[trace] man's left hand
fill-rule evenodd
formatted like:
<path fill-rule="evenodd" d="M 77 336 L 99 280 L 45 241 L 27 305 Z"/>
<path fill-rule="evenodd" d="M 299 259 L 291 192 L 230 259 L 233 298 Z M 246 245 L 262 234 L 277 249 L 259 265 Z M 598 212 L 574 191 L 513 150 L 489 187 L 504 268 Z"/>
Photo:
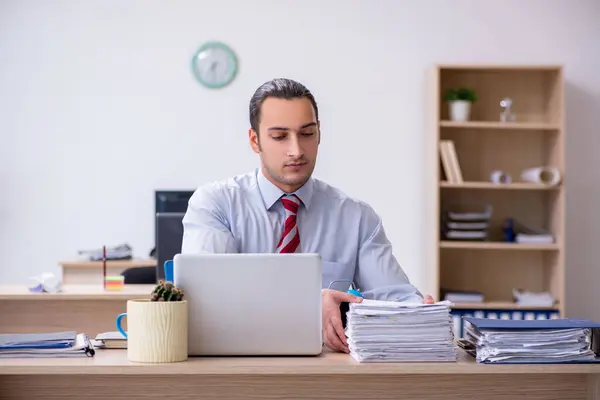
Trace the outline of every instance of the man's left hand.
<path fill-rule="evenodd" d="M 434 300 L 431 295 L 426 295 L 424 298 L 424 304 L 434 304 Z"/>

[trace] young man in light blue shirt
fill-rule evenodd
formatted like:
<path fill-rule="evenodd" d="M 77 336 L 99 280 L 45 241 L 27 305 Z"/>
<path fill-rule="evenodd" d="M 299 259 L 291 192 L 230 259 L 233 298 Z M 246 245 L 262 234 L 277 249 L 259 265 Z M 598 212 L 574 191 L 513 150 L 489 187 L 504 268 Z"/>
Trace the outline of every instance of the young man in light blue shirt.
<path fill-rule="evenodd" d="M 311 92 L 300 83 L 287 79 L 274 79 L 260 86 L 250 100 L 250 123 L 249 136 L 250 146 L 260 157 L 261 167 L 252 172 L 205 185 L 197 189 L 191 198 L 183 222 L 184 230 L 182 253 L 259 253 L 292 252 L 319 253 L 323 261 L 323 335 L 325 344 L 333 350 L 349 352 L 341 321 L 340 306 L 341 302 L 357 302 L 362 300 L 345 292 L 351 280 L 364 294 L 364 298 L 433 303 L 431 296 L 424 297 L 411 283 L 393 255 L 391 245 L 384 231 L 381 219 L 368 204 L 349 197 L 337 189 L 311 176 L 315 166 L 321 136 L 317 104 Z"/>

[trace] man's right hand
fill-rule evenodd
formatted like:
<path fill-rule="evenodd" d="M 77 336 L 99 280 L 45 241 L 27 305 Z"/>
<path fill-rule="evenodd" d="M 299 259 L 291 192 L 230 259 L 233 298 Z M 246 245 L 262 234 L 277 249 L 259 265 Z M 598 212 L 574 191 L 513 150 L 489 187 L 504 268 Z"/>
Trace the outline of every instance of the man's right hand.
<path fill-rule="evenodd" d="M 346 337 L 342 323 L 340 311 L 340 304 L 343 302 L 349 302 L 358 303 L 362 301 L 362 298 L 351 294 L 340 291 L 328 289 L 322 289 L 322 326 L 324 343 L 332 350 L 349 353 Z"/>

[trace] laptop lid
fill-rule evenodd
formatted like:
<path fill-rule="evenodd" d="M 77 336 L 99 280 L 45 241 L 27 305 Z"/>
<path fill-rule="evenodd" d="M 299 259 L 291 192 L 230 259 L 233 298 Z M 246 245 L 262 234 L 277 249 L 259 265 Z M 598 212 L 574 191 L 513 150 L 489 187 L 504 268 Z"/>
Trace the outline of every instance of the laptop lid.
<path fill-rule="evenodd" d="M 322 351 L 321 304 L 322 272 L 320 255 L 316 254 L 177 254 L 173 261 L 173 276 L 175 285 L 183 289 L 189 306 L 188 352 L 190 356 L 200 355 L 317 355 Z"/>

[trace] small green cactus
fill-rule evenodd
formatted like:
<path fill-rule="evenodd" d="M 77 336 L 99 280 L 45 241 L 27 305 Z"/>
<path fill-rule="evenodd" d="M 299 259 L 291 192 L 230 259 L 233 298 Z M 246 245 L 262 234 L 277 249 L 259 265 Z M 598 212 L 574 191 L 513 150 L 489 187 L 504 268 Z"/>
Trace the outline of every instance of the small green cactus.
<path fill-rule="evenodd" d="M 153 291 L 151 295 L 151 301 L 182 301 L 184 296 L 184 292 L 181 288 L 177 288 L 171 281 L 160 280 L 158 284 Z"/>

